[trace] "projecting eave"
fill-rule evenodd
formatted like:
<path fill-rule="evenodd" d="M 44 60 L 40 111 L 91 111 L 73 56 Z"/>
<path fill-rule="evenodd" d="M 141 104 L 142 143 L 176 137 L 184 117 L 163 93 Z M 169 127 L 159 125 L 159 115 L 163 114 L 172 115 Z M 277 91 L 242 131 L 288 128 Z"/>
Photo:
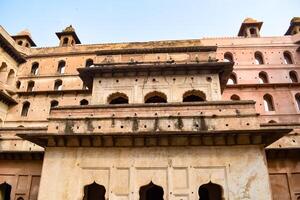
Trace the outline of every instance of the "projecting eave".
<path fill-rule="evenodd" d="M 16 40 L 17 39 L 21 39 L 25 38 L 30 44 L 32 47 L 36 47 L 36 44 L 35 43 L 29 35 L 15 35 L 11 37 Z"/>
<path fill-rule="evenodd" d="M 292 33 L 292 29 L 293 31 L 294 26 L 300 26 L 300 22 L 291 22 L 291 23 L 288 29 L 285 34 L 286 35 L 291 35 Z"/>
<path fill-rule="evenodd" d="M 162 74 L 170 75 L 170 73 L 177 74 L 184 74 L 188 71 L 195 71 L 201 73 L 218 73 L 221 87 L 221 91 L 223 91 L 226 85 L 228 79 L 233 69 L 233 62 L 217 62 L 216 60 L 209 62 L 200 62 L 186 63 L 164 62 L 156 62 L 146 63 L 140 62 L 130 63 L 100 64 L 96 64 L 92 67 L 86 68 L 78 68 L 79 76 L 88 87 L 88 88 L 92 88 L 95 75 L 100 76 L 104 74 L 109 74 L 114 77 L 127 76 L 133 75 L 135 76 L 142 72 L 143 73 L 159 72 Z"/>
<path fill-rule="evenodd" d="M 239 30 L 238 35 L 239 36 L 243 36 L 243 32 L 245 28 L 251 26 L 258 27 L 259 31 L 261 29 L 263 22 L 254 22 L 250 23 L 242 23 L 242 24 Z"/>
<path fill-rule="evenodd" d="M 171 131 L 149 132 L 141 132 L 126 134 L 122 132 L 115 133 L 90 134 L 82 133 L 70 134 L 40 133 L 31 134 L 29 133 L 17 134 L 17 136 L 43 147 L 151 147 L 158 146 L 162 147 L 167 146 L 222 146 L 245 145 L 262 145 L 267 146 L 290 132 L 293 129 L 253 129 L 249 130 L 229 130 L 207 131 Z"/>
<path fill-rule="evenodd" d="M 17 101 L 14 99 L 8 94 L 3 90 L 0 90 L 0 101 L 2 101 L 8 105 L 13 105 L 17 104 Z"/>
<path fill-rule="evenodd" d="M 76 44 L 81 44 L 81 42 L 78 37 L 76 33 L 73 31 L 69 31 L 65 32 L 56 32 L 57 37 L 60 39 L 62 36 L 69 35 L 73 36 L 74 39 Z"/>

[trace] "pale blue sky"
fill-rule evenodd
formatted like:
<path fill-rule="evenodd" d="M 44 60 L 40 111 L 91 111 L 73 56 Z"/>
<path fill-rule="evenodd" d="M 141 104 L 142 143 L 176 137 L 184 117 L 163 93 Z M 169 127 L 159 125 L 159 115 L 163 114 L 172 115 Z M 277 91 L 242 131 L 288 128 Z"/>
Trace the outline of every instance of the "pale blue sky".
<path fill-rule="evenodd" d="M 289 26 L 290 20 L 293 16 L 300 16 L 300 0 L 208 0 L 204 1 L 200 0 L 50 0 L 46 1 L 38 0 L 0 0 L 0 24 L 11 34 L 15 34 L 26 28 L 30 30 L 34 41 L 39 46 L 55 46 L 59 43 L 55 33 L 61 30 L 71 24 L 75 27 L 77 34 L 83 44 L 93 43 L 121 42 L 134 41 L 141 41 L 175 39 L 192 39 L 205 37 L 224 36 L 235 36 L 239 29 L 241 23 L 245 17 L 252 17 L 260 20 L 264 22 L 261 33 L 264 36 L 270 36 L 283 35 Z"/>

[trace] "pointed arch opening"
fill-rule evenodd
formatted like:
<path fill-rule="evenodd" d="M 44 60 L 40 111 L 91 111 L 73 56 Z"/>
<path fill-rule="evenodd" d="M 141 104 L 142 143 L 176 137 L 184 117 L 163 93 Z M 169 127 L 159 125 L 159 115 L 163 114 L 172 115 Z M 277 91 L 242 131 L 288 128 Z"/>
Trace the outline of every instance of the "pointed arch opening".
<path fill-rule="evenodd" d="M 62 80 L 59 79 L 55 81 L 54 86 L 54 90 L 58 91 L 62 90 Z"/>
<path fill-rule="evenodd" d="M 259 73 L 259 82 L 260 84 L 269 83 L 268 78 L 268 76 L 266 72 L 263 71 Z"/>
<path fill-rule="evenodd" d="M 56 100 L 52 100 L 50 104 L 50 107 L 53 108 L 58 106 L 59 104 L 60 103 Z"/>
<path fill-rule="evenodd" d="M 156 91 L 152 91 L 154 92 L 149 92 L 149 93 L 145 95 L 144 100 L 145 103 L 167 103 L 167 97 L 164 93 Z"/>
<path fill-rule="evenodd" d="M 257 53 L 256 51 L 254 55 L 255 59 L 255 64 L 259 65 L 263 65 L 264 63 L 264 61 L 263 56 L 261 52 L 257 51 Z"/>
<path fill-rule="evenodd" d="M 31 70 L 31 74 L 34 75 L 38 75 L 39 69 L 39 63 L 38 62 L 34 62 L 32 65 Z"/>
<path fill-rule="evenodd" d="M 274 111 L 275 109 L 274 105 L 273 98 L 270 94 L 265 94 L 263 97 L 264 107 L 265 111 Z"/>
<path fill-rule="evenodd" d="M 291 54 L 289 51 L 286 51 L 283 53 L 284 57 L 284 63 L 287 64 L 293 64 L 293 62 Z"/>
<path fill-rule="evenodd" d="M 0 82 L 1 82 L 5 83 L 6 81 L 7 67 L 7 66 L 6 62 L 2 62 L 0 68 Z"/>
<path fill-rule="evenodd" d="M 21 83 L 18 79 L 18 81 L 16 81 L 16 88 L 19 89 L 20 89 L 21 85 Z"/>
<path fill-rule="evenodd" d="M 240 99 L 240 97 L 238 95 L 234 94 L 229 98 L 233 101 L 239 101 Z"/>
<path fill-rule="evenodd" d="M 201 185 L 198 190 L 199 200 L 223 200 L 223 189 L 220 185 L 210 182 L 209 183 Z"/>
<path fill-rule="evenodd" d="M 102 185 L 100 185 L 95 182 L 92 183 L 92 184 L 84 186 L 84 195 L 83 200 L 105 200 L 105 196 L 106 190 L 104 186 Z"/>
<path fill-rule="evenodd" d="M 88 100 L 84 99 L 83 98 L 80 102 L 80 105 L 88 105 L 89 104 Z"/>
<path fill-rule="evenodd" d="M 148 184 L 140 187 L 139 193 L 140 197 L 140 199 L 138 200 L 163 200 L 163 198 L 164 192 L 162 187 L 157 185 L 155 185 L 152 181 Z"/>
<path fill-rule="evenodd" d="M 227 62 L 233 62 L 233 57 L 232 53 L 228 52 L 227 51 L 224 55 L 224 61 Z"/>
<path fill-rule="evenodd" d="M 206 97 L 205 93 L 199 90 L 190 90 L 186 92 L 183 95 L 183 102 L 195 102 L 206 101 Z"/>
<path fill-rule="evenodd" d="M 87 59 L 85 65 L 85 67 L 90 67 L 94 64 L 93 59 Z"/>
<path fill-rule="evenodd" d="M 7 184 L 9 183 L 3 182 L 5 183 L 0 184 L 0 194 L 1 200 L 8 200 L 12 199 L 10 198 L 11 194 L 11 189 L 12 189 L 11 185 Z"/>
<path fill-rule="evenodd" d="M 298 111 L 300 111 L 300 93 L 296 93 L 298 94 L 295 94 L 296 106 L 297 104 Z"/>
<path fill-rule="evenodd" d="M 30 106 L 30 103 L 27 101 L 26 100 L 23 104 L 21 114 L 21 116 L 26 117 L 28 114 Z"/>
<path fill-rule="evenodd" d="M 232 73 L 231 74 L 229 77 L 228 82 L 227 80 L 227 85 L 232 85 L 237 84 L 237 81 L 236 74 Z"/>
<path fill-rule="evenodd" d="M 13 85 L 15 77 L 15 71 L 12 69 L 11 68 L 8 74 L 7 80 L 7 84 L 9 85 Z"/>
<path fill-rule="evenodd" d="M 65 68 L 66 62 L 62 60 L 60 62 L 59 60 L 57 71 L 59 74 L 64 74 L 65 72 Z"/>
<path fill-rule="evenodd" d="M 128 96 L 126 94 L 118 92 L 117 92 L 115 93 L 114 93 L 108 96 L 107 100 L 108 104 L 128 104 L 129 100 L 128 101 Z"/>
<path fill-rule="evenodd" d="M 29 81 L 27 87 L 27 92 L 32 92 L 34 90 L 35 82 L 33 81 Z"/>
<path fill-rule="evenodd" d="M 63 40 L 63 44 L 64 46 L 68 45 L 69 40 L 66 36 Z"/>
<path fill-rule="evenodd" d="M 289 74 L 290 79 L 291 83 L 298 83 L 298 75 L 296 71 L 290 71 Z"/>

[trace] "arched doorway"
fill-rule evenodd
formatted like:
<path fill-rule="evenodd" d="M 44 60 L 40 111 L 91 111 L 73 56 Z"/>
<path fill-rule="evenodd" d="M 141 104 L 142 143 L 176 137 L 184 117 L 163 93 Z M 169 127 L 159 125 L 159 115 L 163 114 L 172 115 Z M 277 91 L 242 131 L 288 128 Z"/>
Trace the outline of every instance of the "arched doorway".
<path fill-rule="evenodd" d="M 92 183 L 92 184 L 84 186 L 84 195 L 83 200 L 105 200 L 105 194 L 106 190 L 104 186 L 100 185 L 95 182 Z"/>
<path fill-rule="evenodd" d="M 5 182 L 1 184 L 0 185 L 0 199 L 3 200 L 10 200 L 11 186 Z"/>
<path fill-rule="evenodd" d="M 201 185 L 199 188 L 198 192 L 199 196 L 199 200 L 223 200 L 223 190 L 221 186 L 217 184 L 210 182 L 209 183 Z"/>
<path fill-rule="evenodd" d="M 140 198 L 140 200 L 163 200 L 163 196 L 164 192 L 162 187 L 157 185 L 156 185 L 151 181 L 150 183 L 141 187 L 140 188 L 139 192 Z"/>

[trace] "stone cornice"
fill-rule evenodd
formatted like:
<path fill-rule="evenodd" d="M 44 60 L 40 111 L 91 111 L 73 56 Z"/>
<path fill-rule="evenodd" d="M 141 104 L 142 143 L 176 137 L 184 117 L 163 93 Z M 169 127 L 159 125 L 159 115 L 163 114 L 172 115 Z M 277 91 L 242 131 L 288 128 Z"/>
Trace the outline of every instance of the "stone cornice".
<path fill-rule="evenodd" d="M 244 88 L 271 88 L 286 87 L 290 88 L 295 87 L 299 87 L 300 85 L 300 83 L 265 83 L 261 84 L 257 83 L 258 84 L 238 84 L 230 85 L 226 85 L 226 89 L 237 88 L 241 89 Z"/>
<path fill-rule="evenodd" d="M 141 73 L 147 73 L 158 72 L 163 75 L 178 74 L 184 74 L 190 71 L 205 72 L 209 73 L 213 72 L 214 73 L 218 73 L 220 81 L 221 90 L 222 92 L 225 87 L 228 79 L 232 71 L 234 63 L 230 62 L 222 62 L 210 61 L 212 62 L 186 63 L 165 63 L 167 62 L 154 64 L 155 63 L 144 63 L 122 64 L 95 64 L 95 67 L 85 68 L 77 68 L 80 77 L 88 87 L 88 88 L 92 88 L 95 75 L 100 76 L 104 74 L 111 74 L 112 77 L 117 77 L 128 76 L 131 72 L 135 76 Z"/>
<path fill-rule="evenodd" d="M 267 146 L 291 131 L 293 129 L 253 129 L 251 130 L 230 130 L 208 131 L 175 131 L 167 132 L 169 131 L 151 132 L 141 132 L 129 134 L 125 134 L 121 132 L 117 133 L 93 134 L 80 133 L 74 134 L 58 134 L 44 133 L 28 134 L 24 133 L 16 135 L 24 139 L 32 142 L 42 147 L 117 147 L 144 147 L 167 146 L 221 146 L 244 145 L 263 145 Z"/>

